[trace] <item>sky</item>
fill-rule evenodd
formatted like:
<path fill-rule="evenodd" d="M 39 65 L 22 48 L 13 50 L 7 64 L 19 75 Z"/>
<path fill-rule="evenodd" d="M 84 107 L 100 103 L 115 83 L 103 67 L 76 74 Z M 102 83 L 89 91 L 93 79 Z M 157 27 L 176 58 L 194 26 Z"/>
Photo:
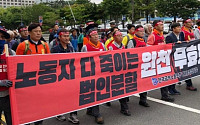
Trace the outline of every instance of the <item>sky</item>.
<path fill-rule="evenodd" d="M 97 4 L 101 3 L 103 0 L 91 0 L 91 2 L 95 2 Z"/>

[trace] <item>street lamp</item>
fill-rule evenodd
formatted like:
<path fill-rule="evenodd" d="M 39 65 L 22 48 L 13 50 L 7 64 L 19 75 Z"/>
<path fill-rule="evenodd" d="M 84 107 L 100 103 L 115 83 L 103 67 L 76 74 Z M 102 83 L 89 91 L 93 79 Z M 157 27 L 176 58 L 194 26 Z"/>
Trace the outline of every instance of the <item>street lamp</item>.
<path fill-rule="evenodd" d="M 22 7 L 22 0 L 20 0 L 21 6 L 21 27 L 23 25 L 22 20 L 23 22 L 22 15 L 23 12 Z"/>
<path fill-rule="evenodd" d="M 134 22 L 134 0 L 131 1 L 132 7 L 132 25 Z"/>
<path fill-rule="evenodd" d="M 76 25 L 76 20 L 71 7 L 69 1 L 67 1 L 68 4 L 72 15 L 75 23 Z"/>

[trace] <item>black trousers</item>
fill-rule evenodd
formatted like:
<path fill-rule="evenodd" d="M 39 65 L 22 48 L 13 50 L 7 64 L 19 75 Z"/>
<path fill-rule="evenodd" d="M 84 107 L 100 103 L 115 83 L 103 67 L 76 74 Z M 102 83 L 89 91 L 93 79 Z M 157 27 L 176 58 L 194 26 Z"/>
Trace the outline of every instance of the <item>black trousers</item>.
<path fill-rule="evenodd" d="M 147 92 L 142 93 L 138 94 L 140 95 L 140 101 L 142 102 L 146 102 L 147 100 Z"/>
<path fill-rule="evenodd" d="M 123 99 L 119 99 L 119 100 L 121 107 L 122 112 L 123 111 L 128 110 L 127 98 L 121 98 Z"/>
<path fill-rule="evenodd" d="M 7 125 L 12 125 L 12 119 L 11 114 L 10 101 L 9 96 L 5 96 L 7 97 L 0 97 L 0 117 L 2 113 L 3 110 L 4 112 L 4 113 Z"/>
<path fill-rule="evenodd" d="M 77 115 L 77 111 L 73 112 L 71 112 L 70 115 L 71 117 L 74 113 L 74 115 Z"/>
<path fill-rule="evenodd" d="M 87 112 L 91 112 L 94 117 L 99 117 L 100 115 L 99 109 L 99 105 L 95 106 L 92 107 L 88 108 L 87 107 Z"/>
<path fill-rule="evenodd" d="M 83 44 L 84 43 L 78 43 L 78 52 L 82 52 L 81 51 Z"/>
<path fill-rule="evenodd" d="M 175 89 L 175 85 L 177 84 L 172 84 L 174 85 L 169 85 L 168 88 L 169 91 L 173 91 Z"/>
<path fill-rule="evenodd" d="M 161 93 L 162 98 L 166 98 L 169 97 L 168 92 L 168 87 L 162 87 L 161 89 L 160 87 Z"/>
<path fill-rule="evenodd" d="M 187 88 L 188 87 L 192 87 L 193 86 L 192 81 L 191 79 L 187 79 L 189 80 L 185 80 Z"/>

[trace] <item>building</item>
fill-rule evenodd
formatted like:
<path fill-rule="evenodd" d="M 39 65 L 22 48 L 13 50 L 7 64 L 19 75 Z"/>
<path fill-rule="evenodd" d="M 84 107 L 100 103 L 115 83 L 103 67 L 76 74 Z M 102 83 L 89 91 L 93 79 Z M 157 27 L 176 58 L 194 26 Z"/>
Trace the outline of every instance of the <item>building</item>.
<path fill-rule="evenodd" d="M 26 6 L 33 5 L 35 2 L 35 0 L 0 0 L 0 7 L 6 8 L 12 6 Z"/>
<path fill-rule="evenodd" d="M 41 3 L 47 3 L 52 1 L 56 1 L 54 0 L 35 0 L 35 3 L 38 3 L 36 4 Z"/>

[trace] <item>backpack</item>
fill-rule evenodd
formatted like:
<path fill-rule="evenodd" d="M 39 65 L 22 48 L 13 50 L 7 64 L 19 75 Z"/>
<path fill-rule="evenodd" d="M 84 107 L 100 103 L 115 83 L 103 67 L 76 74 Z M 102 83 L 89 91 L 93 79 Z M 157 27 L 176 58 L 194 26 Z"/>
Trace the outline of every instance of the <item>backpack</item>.
<path fill-rule="evenodd" d="M 29 41 L 27 40 L 23 41 L 25 42 L 25 48 L 24 55 L 26 55 L 29 50 L 32 54 L 32 51 L 29 47 Z M 47 51 L 46 50 L 46 46 L 44 42 L 45 41 L 41 41 L 42 44 L 45 50 L 45 54 Z"/>
<path fill-rule="evenodd" d="M 128 42 L 130 41 L 130 38 L 128 34 L 127 36 L 127 43 L 125 47 L 127 49 Z"/>

